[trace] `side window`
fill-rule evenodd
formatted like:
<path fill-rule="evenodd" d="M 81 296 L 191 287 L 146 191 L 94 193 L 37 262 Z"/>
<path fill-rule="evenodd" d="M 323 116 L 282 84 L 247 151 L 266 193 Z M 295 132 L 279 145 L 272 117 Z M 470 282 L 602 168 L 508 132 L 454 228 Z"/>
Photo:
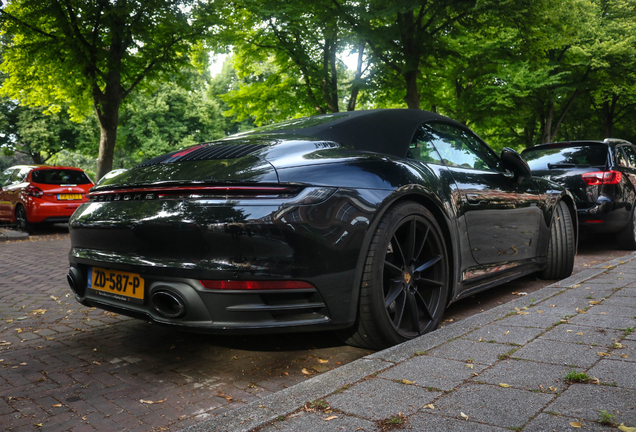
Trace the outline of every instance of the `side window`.
<path fill-rule="evenodd" d="M 426 128 L 425 125 L 418 130 L 411 143 L 407 154 L 407 158 L 414 159 L 429 163 L 443 164 L 441 158 L 432 143 L 433 138 Z"/>
<path fill-rule="evenodd" d="M 10 178 L 14 170 L 15 169 L 7 169 L 1 174 L 0 175 L 0 187 L 7 185 L 8 185 L 9 181 Z"/>
<path fill-rule="evenodd" d="M 626 156 L 630 166 L 633 168 L 636 168 L 636 150 L 631 146 L 623 146 L 622 148 L 625 153 Z"/>
<path fill-rule="evenodd" d="M 23 182 L 26 177 L 26 176 L 30 170 L 30 168 L 21 168 L 23 169 L 18 169 L 14 170 L 13 174 L 10 179 L 9 183 L 12 184 L 17 184 Z"/>
<path fill-rule="evenodd" d="M 624 147 L 616 147 L 614 152 L 616 163 L 621 166 L 628 167 L 629 165 L 625 156 L 622 149 Z"/>
<path fill-rule="evenodd" d="M 428 124 L 423 127 L 430 136 L 431 142 L 440 155 L 444 164 L 449 166 L 491 171 L 496 171 L 499 164 L 499 159 L 492 149 L 486 145 L 474 135 L 467 131 L 454 126 L 441 123 Z"/>

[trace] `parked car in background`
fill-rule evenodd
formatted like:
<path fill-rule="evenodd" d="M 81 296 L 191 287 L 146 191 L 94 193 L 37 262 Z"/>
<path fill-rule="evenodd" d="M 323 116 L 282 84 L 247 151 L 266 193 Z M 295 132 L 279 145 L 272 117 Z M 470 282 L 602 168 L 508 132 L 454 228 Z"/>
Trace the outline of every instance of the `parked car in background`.
<path fill-rule="evenodd" d="M 87 202 L 86 194 L 94 184 L 82 169 L 71 167 L 36 165 L 21 165 L 11 167 L 0 174 L 0 222 L 16 223 L 20 230 L 31 232 L 37 224 L 66 222 L 81 203 Z"/>
<path fill-rule="evenodd" d="M 549 179 L 562 185 L 572 192 L 576 200 L 579 225 L 581 231 L 615 234 L 619 247 L 629 250 L 636 250 L 636 226 L 634 218 L 636 199 L 636 147 L 627 141 L 615 139 L 606 139 L 602 141 L 586 141 L 566 142 L 538 145 L 523 151 L 522 155 L 528 163 L 533 175 Z"/>
<path fill-rule="evenodd" d="M 339 113 L 296 119 L 163 155 L 99 182 L 69 221 L 71 241 L 69 283 L 79 303 L 183 329 L 220 334 L 325 330 L 338 330 L 347 343 L 376 350 L 408 340 L 435 329 L 449 303 L 529 273 L 538 272 L 545 278 L 557 279 L 571 275 L 576 247 L 576 214 L 573 197 L 559 184 L 532 176 L 527 165 L 515 151 L 506 149 L 499 155 L 465 126 L 441 115 L 418 110 L 376 110 Z"/>

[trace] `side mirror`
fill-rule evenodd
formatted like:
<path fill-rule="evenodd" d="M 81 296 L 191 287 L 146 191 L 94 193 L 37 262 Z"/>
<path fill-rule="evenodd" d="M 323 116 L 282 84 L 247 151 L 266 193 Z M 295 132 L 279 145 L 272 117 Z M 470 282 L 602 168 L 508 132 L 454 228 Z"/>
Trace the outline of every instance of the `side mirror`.
<path fill-rule="evenodd" d="M 527 179 L 531 179 L 532 175 L 531 171 L 526 161 L 522 158 L 520 154 L 511 148 L 505 147 L 501 153 L 502 168 L 511 171 L 514 175 L 515 182 L 520 183 Z"/>

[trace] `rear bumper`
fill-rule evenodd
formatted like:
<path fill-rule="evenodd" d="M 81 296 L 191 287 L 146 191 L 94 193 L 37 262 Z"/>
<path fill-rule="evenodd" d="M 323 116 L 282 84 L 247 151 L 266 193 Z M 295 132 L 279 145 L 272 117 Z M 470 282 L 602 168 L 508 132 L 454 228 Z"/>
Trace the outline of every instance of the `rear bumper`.
<path fill-rule="evenodd" d="M 629 221 L 632 211 L 631 206 L 611 200 L 607 197 L 601 196 L 592 207 L 586 208 L 577 208 L 579 226 L 580 230 L 584 232 L 615 233 L 623 229 Z"/>
<path fill-rule="evenodd" d="M 27 217 L 30 223 L 53 222 L 66 222 L 74 212 L 83 202 L 52 202 L 42 199 L 30 197 L 24 202 L 27 213 Z"/>

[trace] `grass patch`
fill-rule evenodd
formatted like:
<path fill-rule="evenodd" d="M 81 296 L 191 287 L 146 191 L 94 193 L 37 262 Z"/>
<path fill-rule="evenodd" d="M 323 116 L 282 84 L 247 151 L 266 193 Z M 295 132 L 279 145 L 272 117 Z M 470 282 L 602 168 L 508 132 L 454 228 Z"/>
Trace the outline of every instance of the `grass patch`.
<path fill-rule="evenodd" d="M 597 420 L 600 424 L 610 426 L 616 426 L 615 417 L 615 415 L 608 412 L 604 410 L 600 410 L 598 416 L 598 420 Z"/>
<path fill-rule="evenodd" d="M 376 426 L 383 431 L 399 428 L 403 426 L 407 422 L 401 412 L 397 416 L 393 416 L 387 419 L 377 421 Z"/>
<path fill-rule="evenodd" d="M 323 410 L 321 409 L 327 409 L 329 406 L 327 402 L 321 399 L 311 401 L 307 403 L 308 408 L 317 409 Z"/>
<path fill-rule="evenodd" d="M 634 328 L 629 327 L 625 329 L 624 336 L 628 336 L 630 334 L 634 332 Z"/>
<path fill-rule="evenodd" d="M 586 383 L 590 381 L 590 378 L 586 373 L 582 372 L 578 372 L 574 370 L 568 370 L 565 376 L 565 381 L 569 383 Z"/>
<path fill-rule="evenodd" d="M 413 354 L 416 356 L 421 356 L 426 355 L 426 351 L 417 351 Z"/>
<path fill-rule="evenodd" d="M 505 353 L 499 354 L 498 357 L 499 360 L 506 360 L 510 358 L 519 348 L 517 347 Z"/>

